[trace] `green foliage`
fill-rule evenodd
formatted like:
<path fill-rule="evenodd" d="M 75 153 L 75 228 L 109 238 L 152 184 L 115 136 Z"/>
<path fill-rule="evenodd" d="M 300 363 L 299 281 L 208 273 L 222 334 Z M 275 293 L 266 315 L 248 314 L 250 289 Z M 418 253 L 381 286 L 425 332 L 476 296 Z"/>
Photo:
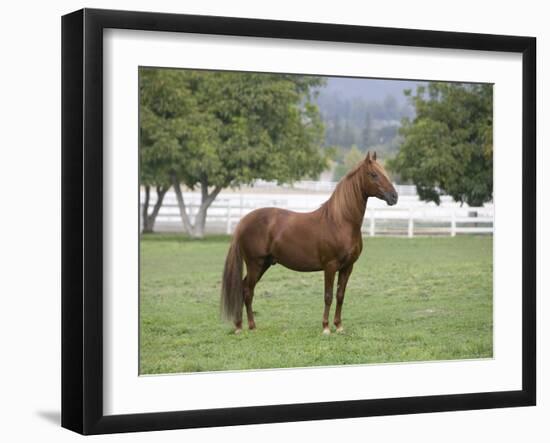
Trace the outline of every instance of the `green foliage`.
<path fill-rule="evenodd" d="M 335 168 L 333 179 L 335 181 L 339 181 L 343 176 L 360 162 L 364 158 L 364 154 L 358 149 L 356 145 L 352 145 L 351 149 L 345 153 L 343 160 L 343 164 L 338 164 Z"/>
<path fill-rule="evenodd" d="M 344 158 L 344 164 L 348 170 L 350 170 L 354 167 L 362 160 L 364 156 L 362 152 L 358 149 L 356 145 L 353 145 L 350 150 L 346 155 Z"/>
<path fill-rule="evenodd" d="M 418 87 L 414 96 L 410 90 L 406 92 L 416 109 L 416 118 L 411 121 L 406 118 L 400 131 L 404 139 L 399 152 L 388 164 L 389 168 L 400 174 L 404 180 L 411 180 L 416 186 L 421 199 L 440 204 L 440 195 L 449 194 L 458 202 L 465 202 L 471 206 L 479 206 L 492 199 L 493 185 L 492 177 L 493 173 L 492 114 L 492 85 L 486 84 L 432 83 L 426 87 Z"/>
<path fill-rule="evenodd" d="M 360 258 L 349 281 L 343 309 L 344 334 L 322 335 L 321 319 L 324 305 L 322 273 L 297 273 L 277 265 L 269 269 L 256 287 L 254 305 L 258 329 L 234 335 L 232 326 L 219 320 L 219 302 L 220 280 L 229 242 L 229 237 L 209 237 L 199 241 L 171 235 L 151 235 L 141 239 L 140 348 L 140 373 L 145 374 L 375 363 L 480 358 L 489 358 L 493 355 L 492 288 L 492 237 L 400 238 L 367 238 Z M 334 300 L 330 320 L 334 314 Z"/>
<path fill-rule="evenodd" d="M 192 98 L 183 81 L 174 71 L 141 69 L 140 74 L 140 107 L 139 111 L 140 121 L 140 180 L 142 185 L 169 184 L 169 177 L 167 171 L 178 161 L 180 146 L 177 138 L 192 130 L 192 124 L 185 119 L 184 110 L 191 106 Z"/>
<path fill-rule="evenodd" d="M 179 181 L 193 189 L 198 183 L 216 187 L 235 186 L 258 179 L 288 182 L 307 176 L 316 176 L 326 167 L 326 153 L 321 148 L 323 141 L 323 126 L 316 106 L 312 104 L 311 90 L 323 83 L 318 77 L 272 74 L 144 68 L 140 68 L 140 147 L 142 184 L 167 181 L 170 174 L 175 174 Z"/>

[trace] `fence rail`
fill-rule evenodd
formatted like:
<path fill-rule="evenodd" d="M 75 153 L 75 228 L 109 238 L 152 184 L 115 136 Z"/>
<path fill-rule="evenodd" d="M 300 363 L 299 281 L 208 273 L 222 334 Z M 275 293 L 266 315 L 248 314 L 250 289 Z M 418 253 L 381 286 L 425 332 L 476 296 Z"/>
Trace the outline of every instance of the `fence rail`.
<path fill-rule="evenodd" d="M 412 237 L 426 235 L 488 234 L 493 234 L 493 209 L 491 205 L 481 208 L 461 207 L 455 204 L 447 204 L 439 207 L 421 202 L 415 197 L 403 197 L 397 205 L 392 207 L 382 206 L 380 201 L 372 205 L 370 201 L 365 216 L 362 228 L 363 233 L 368 236 L 391 235 Z M 258 207 L 276 206 L 299 212 L 309 212 L 319 207 L 318 201 L 290 201 L 275 195 L 251 195 L 233 194 L 228 197 L 219 198 L 212 204 L 207 213 L 206 232 L 231 234 L 241 218 Z M 155 226 L 155 232 L 182 232 L 183 228 L 178 206 L 174 199 L 168 196 L 159 213 Z M 190 193 L 185 196 L 187 209 L 192 223 L 199 208 L 198 197 Z"/>
<path fill-rule="evenodd" d="M 286 189 L 301 190 L 323 192 L 333 192 L 338 183 L 335 181 L 309 181 L 305 180 L 297 181 L 292 184 L 279 185 L 275 182 L 260 180 L 256 180 L 253 186 L 260 189 L 265 188 L 272 188 L 278 186 L 279 188 Z M 412 185 L 394 185 L 397 191 L 400 196 L 417 196 L 416 186 Z"/>

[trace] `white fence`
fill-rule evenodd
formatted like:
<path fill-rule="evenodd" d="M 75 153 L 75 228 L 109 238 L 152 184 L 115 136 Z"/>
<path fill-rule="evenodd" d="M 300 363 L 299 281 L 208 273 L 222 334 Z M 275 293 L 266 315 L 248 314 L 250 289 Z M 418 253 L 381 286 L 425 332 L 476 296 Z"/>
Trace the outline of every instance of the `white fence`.
<path fill-rule="evenodd" d="M 304 180 L 295 182 L 291 185 L 278 185 L 274 182 L 260 180 L 254 181 L 254 186 L 259 189 L 266 188 L 271 188 L 278 186 L 282 189 L 302 190 L 306 191 L 327 192 L 332 193 L 339 182 L 327 181 L 308 181 Z M 417 196 L 415 185 L 395 185 L 396 190 L 400 196 Z"/>
<path fill-rule="evenodd" d="M 443 197 L 441 206 L 420 201 L 416 195 L 401 194 L 397 205 L 390 207 L 383 202 L 373 198 L 369 199 L 368 205 L 363 225 L 363 233 L 370 236 L 385 235 L 393 235 L 413 237 L 421 235 L 493 234 L 493 206 L 490 204 L 480 208 L 473 208 L 457 204 L 448 197 Z M 222 192 L 209 209 L 207 214 L 206 229 L 207 233 L 232 233 L 239 220 L 245 215 L 256 208 L 274 206 L 300 212 L 307 212 L 316 209 L 329 197 L 330 193 L 302 193 L 298 192 L 286 193 L 280 189 L 270 192 L 255 188 L 253 192 Z M 183 230 L 178 207 L 173 193 L 167 193 L 155 225 L 155 232 L 179 232 Z M 199 207 L 200 197 L 198 193 L 186 192 L 184 198 L 192 223 Z"/>

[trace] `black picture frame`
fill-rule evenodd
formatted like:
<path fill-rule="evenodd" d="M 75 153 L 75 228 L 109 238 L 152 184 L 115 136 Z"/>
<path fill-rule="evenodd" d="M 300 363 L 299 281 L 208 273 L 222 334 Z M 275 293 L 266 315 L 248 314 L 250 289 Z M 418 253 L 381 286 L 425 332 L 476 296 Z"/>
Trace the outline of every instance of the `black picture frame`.
<path fill-rule="evenodd" d="M 93 434 L 342 418 L 536 405 L 536 104 L 536 38 L 526 37 L 372 27 L 174 14 L 84 9 L 62 16 L 62 426 L 83 434 Z M 121 415 L 103 415 L 103 301 L 102 296 L 103 270 L 103 149 L 102 145 L 103 129 L 103 30 L 107 28 L 326 41 L 506 52 L 523 54 L 522 138 L 523 203 L 522 212 L 522 389 L 515 391 L 469 393 L 462 394 L 262 406 Z"/>

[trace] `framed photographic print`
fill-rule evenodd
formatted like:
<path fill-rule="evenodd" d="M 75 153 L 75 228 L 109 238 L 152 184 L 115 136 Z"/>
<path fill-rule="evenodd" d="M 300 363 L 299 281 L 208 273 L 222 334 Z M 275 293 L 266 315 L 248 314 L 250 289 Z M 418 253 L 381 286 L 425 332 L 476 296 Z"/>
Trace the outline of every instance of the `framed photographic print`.
<path fill-rule="evenodd" d="M 536 275 L 535 78 L 536 42 L 534 38 L 220 17 L 83 9 L 62 18 L 62 426 L 83 434 L 93 434 L 535 405 L 536 399 Z"/>

